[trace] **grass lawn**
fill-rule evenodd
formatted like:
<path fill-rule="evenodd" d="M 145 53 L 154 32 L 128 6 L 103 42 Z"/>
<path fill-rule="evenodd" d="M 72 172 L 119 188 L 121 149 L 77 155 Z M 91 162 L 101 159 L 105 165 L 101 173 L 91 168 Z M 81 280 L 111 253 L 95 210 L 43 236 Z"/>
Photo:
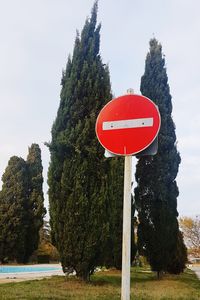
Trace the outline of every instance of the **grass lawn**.
<path fill-rule="evenodd" d="M 38 280 L 15 283 L 0 284 L 0 300 L 16 299 L 23 300 L 59 300 L 63 299 L 84 300 L 92 300 L 96 299 L 103 300 L 115 300 L 120 299 L 120 289 L 121 283 L 120 272 L 116 271 L 103 271 L 105 272 L 100 272 L 93 276 L 90 284 L 87 284 L 80 281 L 73 277 L 69 278 L 65 278 L 60 276 L 55 276 L 48 279 Z M 131 274 L 132 281 L 131 284 L 131 299 L 140 300 L 156 300 L 160 299 L 165 300 L 175 299 L 194 300 L 200 299 L 200 282 L 196 277 L 192 271 L 188 270 L 183 274 L 178 276 L 173 275 L 165 275 L 163 279 L 159 280 L 156 279 L 156 275 L 147 269 L 137 268 L 133 268 Z"/>

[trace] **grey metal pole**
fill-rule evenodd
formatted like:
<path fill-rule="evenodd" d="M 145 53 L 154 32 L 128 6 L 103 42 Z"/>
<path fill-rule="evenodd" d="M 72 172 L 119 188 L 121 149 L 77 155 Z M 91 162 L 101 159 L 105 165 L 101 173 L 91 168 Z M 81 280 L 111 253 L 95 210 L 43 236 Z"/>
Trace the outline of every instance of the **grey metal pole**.
<path fill-rule="evenodd" d="M 130 259 L 131 249 L 131 191 L 132 169 L 132 156 L 125 156 L 124 178 L 124 193 L 123 214 L 123 234 L 122 255 L 122 277 L 121 296 L 121 300 L 130 300 L 130 267 L 131 263 Z"/>

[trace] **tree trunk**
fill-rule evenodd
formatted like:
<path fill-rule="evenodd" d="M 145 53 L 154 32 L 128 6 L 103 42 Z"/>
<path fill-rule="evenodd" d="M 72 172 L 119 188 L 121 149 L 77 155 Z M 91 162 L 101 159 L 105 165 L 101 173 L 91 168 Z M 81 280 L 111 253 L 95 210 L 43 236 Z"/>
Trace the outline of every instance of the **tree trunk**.
<path fill-rule="evenodd" d="M 157 271 L 157 278 L 158 280 L 162 279 L 163 275 L 163 271 Z"/>
<path fill-rule="evenodd" d="M 88 273 L 84 273 L 83 275 L 82 271 L 80 275 L 80 273 L 76 273 L 77 278 L 78 278 L 83 281 L 87 283 L 90 282 L 90 274 Z"/>
<path fill-rule="evenodd" d="M 157 271 L 157 278 L 159 281 L 160 277 L 160 271 Z"/>

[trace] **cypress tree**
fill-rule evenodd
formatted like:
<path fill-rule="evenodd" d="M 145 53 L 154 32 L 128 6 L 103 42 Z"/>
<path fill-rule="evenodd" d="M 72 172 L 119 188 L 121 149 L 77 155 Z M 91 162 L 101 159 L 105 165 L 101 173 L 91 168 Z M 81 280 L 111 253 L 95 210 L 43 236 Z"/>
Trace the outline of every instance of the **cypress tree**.
<path fill-rule="evenodd" d="M 8 165 L 2 177 L 3 184 L 0 199 L 1 203 L 0 204 L 0 258 L 2 262 L 6 259 L 16 259 L 18 263 L 24 262 L 24 258 L 26 250 L 26 234 L 28 226 L 28 218 L 27 214 L 28 208 L 27 204 L 28 202 L 28 184 L 27 167 L 26 163 L 23 159 L 16 156 L 14 156 L 9 159 Z"/>
<path fill-rule="evenodd" d="M 178 237 L 175 250 L 172 254 L 170 263 L 168 264 L 167 269 L 168 272 L 174 274 L 179 274 L 179 273 L 184 271 L 185 267 L 185 263 L 187 262 L 187 249 L 183 241 L 183 236 L 180 230 L 178 233 Z"/>
<path fill-rule="evenodd" d="M 28 178 L 29 183 L 28 200 L 28 209 L 29 225 L 27 229 L 26 246 L 26 251 L 25 255 L 24 260 L 27 261 L 32 253 L 37 249 L 39 241 L 39 231 L 43 224 L 43 219 L 47 210 L 44 207 L 43 184 L 43 176 L 42 174 L 43 170 L 41 156 L 41 152 L 40 148 L 38 144 L 32 144 L 29 150 L 26 163 L 27 164 Z"/>
<path fill-rule="evenodd" d="M 158 139 L 159 143 L 157 156 L 145 156 L 140 158 L 137 164 L 136 173 L 137 188 L 135 190 L 135 198 L 138 211 L 139 222 L 138 231 L 138 244 L 141 253 L 145 254 L 153 270 L 158 272 L 158 273 L 169 270 L 168 266 L 171 265 L 171 261 L 177 256 L 177 248 L 178 238 L 182 246 L 179 245 L 179 250 L 184 248 L 183 241 L 180 236 L 177 218 L 178 217 L 177 206 L 177 198 L 179 194 L 178 188 L 176 182 L 176 177 L 181 159 L 176 147 L 176 141 L 175 126 L 171 116 L 172 110 L 172 104 L 165 63 L 165 59 L 162 53 L 162 47 L 155 38 L 150 41 L 150 50 L 146 57 L 145 70 L 144 74 L 141 79 L 141 93 L 151 99 L 158 105 L 161 116 L 161 127 Z M 175 272 L 181 272 L 183 268 L 181 268 Z"/>
<path fill-rule="evenodd" d="M 63 271 L 74 269 L 78 277 L 88 280 L 95 267 L 103 262 L 105 245 L 109 235 L 109 221 L 107 217 L 107 210 L 109 205 L 108 180 L 108 175 L 109 162 L 103 156 L 103 149 L 96 139 L 95 132 L 95 124 L 97 116 L 100 110 L 111 97 L 111 92 L 108 68 L 103 64 L 99 53 L 100 35 L 100 25 L 96 26 L 97 20 L 97 0 L 93 7 L 90 19 L 87 19 L 80 36 L 77 34 L 72 58 L 69 57 L 66 69 L 63 73 L 61 84 L 62 85 L 60 105 L 57 114 L 57 116 L 52 128 L 52 140 L 49 146 L 51 155 L 51 160 L 48 175 L 49 191 L 50 213 L 50 221 L 52 229 L 52 238 L 60 253 Z"/>
<path fill-rule="evenodd" d="M 41 152 L 39 147 L 37 144 L 33 144 L 29 149 L 29 153 L 27 158 L 27 162 L 23 159 L 16 156 L 11 157 L 8 163 L 8 165 L 2 177 L 3 185 L 0 194 L 0 259 L 2 262 L 6 260 L 16 260 L 21 263 L 26 263 L 33 252 L 33 251 L 37 249 L 39 240 L 39 231 L 43 223 L 43 218 L 46 211 L 43 203 L 44 201 L 42 187 L 43 180 L 42 173 Z"/>
<path fill-rule="evenodd" d="M 117 269 L 121 269 L 122 261 L 122 232 L 123 210 L 123 169 L 124 162 L 123 158 L 117 157 L 109 158 L 110 166 L 108 172 L 108 179 L 109 185 L 107 190 L 109 201 L 107 209 L 107 213 L 109 220 L 109 233 L 107 241 L 105 245 L 104 253 L 105 263 L 106 267 L 116 267 Z"/>

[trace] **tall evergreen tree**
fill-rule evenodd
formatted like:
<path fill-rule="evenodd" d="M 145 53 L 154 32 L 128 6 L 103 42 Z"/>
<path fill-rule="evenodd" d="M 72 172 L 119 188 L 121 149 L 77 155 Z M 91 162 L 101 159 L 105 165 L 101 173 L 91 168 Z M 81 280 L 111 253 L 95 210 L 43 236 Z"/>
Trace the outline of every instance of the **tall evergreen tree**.
<path fill-rule="evenodd" d="M 9 159 L 8 165 L 2 177 L 3 184 L 1 193 L 0 198 L 0 258 L 2 262 L 6 259 L 15 259 L 19 262 L 24 262 L 24 258 L 26 250 L 26 234 L 28 226 L 28 218 L 27 214 L 28 208 L 28 184 L 27 167 L 26 163 L 23 159 L 16 156 L 14 156 Z"/>
<path fill-rule="evenodd" d="M 40 148 L 38 144 L 32 144 L 29 150 L 26 163 L 27 163 L 27 167 L 29 183 L 28 207 L 29 221 L 29 225 L 27 230 L 26 245 L 26 251 L 25 255 L 24 260 L 27 261 L 32 253 L 37 249 L 39 241 L 39 231 L 43 224 L 43 219 L 47 210 L 44 207 L 43 184 L 43 173 L 42 175 L 43 170 L 41 156 L 41 152 Z"/>
<path fill-rule="evenodd" d="M 69 59 L 61 81 L 62 88 L 61 93 L 61 98 L 57 116 L 52 128 L 52 140 L 50 144 L 51 159 L 48 176 L 49 190 L 50 214 L 53 239 L 60 253 L 63 270 L 72 269 L 76 271 L 77 276 L 87 280 L 89 276 L 94 270 L 104 259 L 103 251 L 105 243 L 109 235 L 109 222 L 107 216 L 107 209 L 109 205 L 108 185 L 107 174 L 109 167 L 109 161 L 103 158 L 103 150 L 101 146 L 98 142 L 95 135 L 95 126 L 96 118 L 100 110 L 111 97 L 111 92 L 108 68 L 103 64 L 99 53 L 100 35 L 100 25 L 96 26 L 97 20 L 97 0 L 92 8 L 91 18 L 86 21 L 80 37 L 77 33 L 72 59 Z"/>
<path fill-rule="evenodd" d="M 109 168 L 107 172 L 107 179 L 109 183 L 108 188 L 106 192 L 108 194 L 109 202 L 107 208 L 107 213 L 109 220 L 109 233 L 108 238 L 105 244 L 104 255 L 105 260 L 104 262 L 107 267 L 116 267 L 117 269 L 121 269 L 122 263 L 122 232 L 123 210 L 123 158 L 117 157 L 109 158 L 109 164 L 110 162 Z"/>
<path fill-rule="evenodd" d="M 39 240 L 39 231 L 43 223 L 43 218 L 46 211 L 44 207 L 44 203 L 42 187 L 43 180 L 42 173 L 41 152 L 39 147 L 37 144 L 33 144 L 29 149 L 29 153 L 26 162 L 21 158 L 14 156 L 10 158 L 8 165 L 2 177 L 3 185 L 0 194 L 0 259 L 2 262 L 6 259 L 12 260 L 16 260 L 21 263 L 26 263 L 33 252 L 33 251 L 37 249 Z"/>
<path fill-rule="evenodd" d="M 145 156 L 140 158 L 137 165 L 136 172 L 137 187 L 135 190 L 135 196 L 139 219 L 138 234 L 138 243 L 140 251 L 145 254 L 153 270 L 158 272 L 170 270 L 171 261 L 177 257 L 177 249 L 184 249 L 183 240 L 179 233 L 179 229 L 177 219 L 178 215 L 177 208 L 177 198 L 179 193 L 176 181 L 178 170 L 181 159 L 176 147 L 176 141 L 175 126 L 171 116 L 172 110 L 172 104 L 169 85 L 165 65 L 165 59 L 162 53 L 162 47 L 155 38 L 150 41 L 150 50 L 147 56 L 145 66 L 145 72 L 141 79 L 141 93 L 154 101 L 158 105 L 161 116 L 161 127 L 158 139 L 159 139 L 158 153 L 154 156 Z M 182 267 L 176 269 L 177 273 L 182 271 Z M 179 247 L 176 246 L 179 242 Z"/>
<path fill-rule="evenodd" d="M 179 274 L 179 273 L 184 271 L 185 267 L 185 264 L 187 260 L 187 249 L 183 241 L 183 236 L 181 232 L 182 231 L 179 231 L 177 240 L 176 247 L 173 252 L 171 258 L 170 262 L 167 267 L 167 272 L 174 274 Z"/>

